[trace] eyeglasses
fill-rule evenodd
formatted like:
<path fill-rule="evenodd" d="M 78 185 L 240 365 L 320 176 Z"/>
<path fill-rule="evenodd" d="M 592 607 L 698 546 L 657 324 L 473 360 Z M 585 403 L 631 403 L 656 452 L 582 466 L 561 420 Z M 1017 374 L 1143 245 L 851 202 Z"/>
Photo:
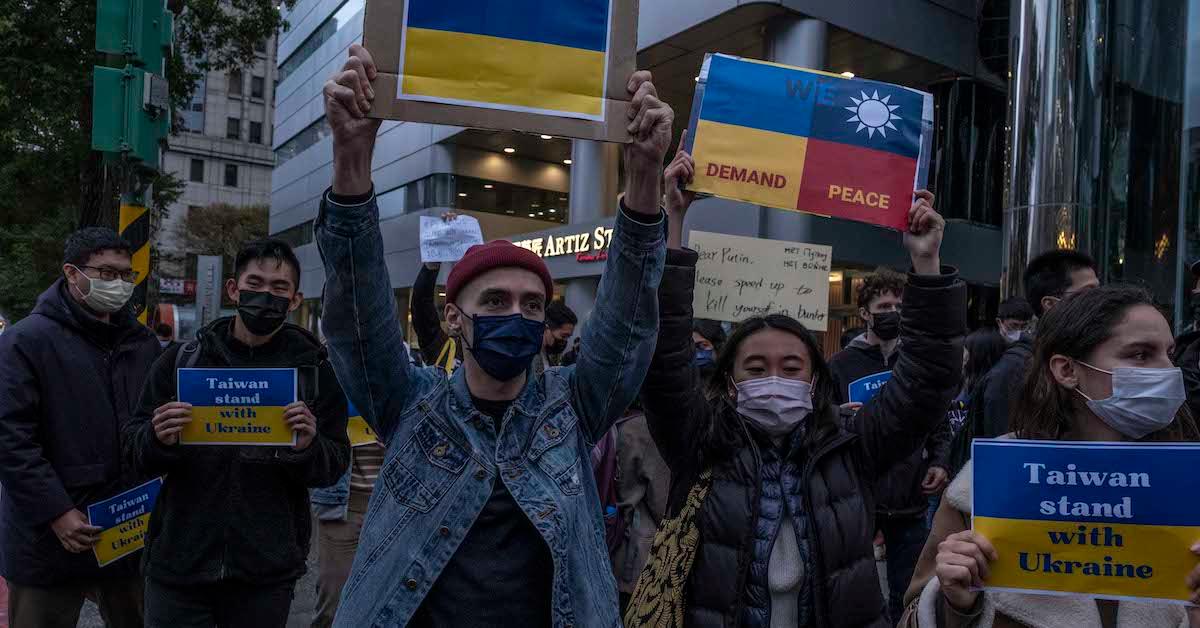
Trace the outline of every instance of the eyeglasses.
<path fill-rule="evenodd" d="M 106 267 L 82 266 L 78 268 L 96 270 L 99 274 L 99 278 L 105 281 L 110 281 L 119 278 L 123 281 L 134 283 L 139 276 L 138 271 L 132 270 L 119 270 Z"/>

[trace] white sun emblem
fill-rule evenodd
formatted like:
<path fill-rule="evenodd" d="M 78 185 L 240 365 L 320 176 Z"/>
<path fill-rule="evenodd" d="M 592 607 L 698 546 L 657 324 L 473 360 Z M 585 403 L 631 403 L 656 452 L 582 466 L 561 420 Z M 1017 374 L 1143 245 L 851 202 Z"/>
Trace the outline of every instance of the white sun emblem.
<path fill-rule="evenodd" d="M 844 107 L 855 114 L 845 122 L 858 123 L 856 133 L 867 129 L 869 137 L 872 138 L 876 130 L 886 139 L 886 129 L 899 130 L 892 124 L 893 120 L 902 119 L 892 113 L 900 107 L 896 105 L 889 105 L 890 95 L 880 99 L 877 89 L 871 96 L 867 96 L 864 92 L 860 92 L 862 99 L 849 97 L 856 105 Z"/>

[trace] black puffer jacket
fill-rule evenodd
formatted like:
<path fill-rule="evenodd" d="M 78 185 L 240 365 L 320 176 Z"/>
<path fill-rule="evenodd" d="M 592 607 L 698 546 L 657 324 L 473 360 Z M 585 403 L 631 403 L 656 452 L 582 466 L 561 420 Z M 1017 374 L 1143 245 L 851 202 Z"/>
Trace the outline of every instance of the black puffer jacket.
<path fill-rule="evenodd" d="M 957 390 L 961 376 L 961 337 L 965 333 L 966 289 L 953 270 L 936 277 L 910 275 L 903 318 L 905 350 L 895 368 L 892 383 L 842 428 L 838 420 L 830 384 L 817 383 L 818 413 L 809 421 L 803 444 L 787 455 L 800 466 L 806 529 L 812 554 L 807 576 L 813 584 L 812 625 L 823 627 L 888 626 L 886 605 L 879 586 L 872 545 L 875 528 L 872 488 L 879 472 L 920 447 Z M 727 400 L 709 402 L 699 388 L 698 374 L 692 364 L 692 303 L 696 256 L 692 251 L 671 251 L 660 291 L 660 329 L 656 351 L 643 390 L 643 401 L 653 437 L 673 473 L 669 516 L 675 516 L 705 467 L 713 470 L 713 486 L 699 516 L 700 543 L 688 584 L 685 624 L 694 628 L 744 626 L 748 574 L 754 552 L 763 459 L 759 440 Z"/>
<path fill-rule="evenodd" d="M 302 375 L 300 393 L 317 419 L 317 434 L 308 448 L 298 453 L 289 447 L 238 446 L 165 446 L 155 437 L 151 420 L 155 408 L 176 398 L 177 348 L 163 354 L 154 365 L 135 418 L 126 425 L 121 437 L 126 457 L 139 471 L 168 475 L 151 516 L 143 565 L 146 576 L 177 586 L 230 580 L 267 584 L 295 579 L 305 572 L 311 532 L 308 489 L 330 486 L 340 480 L 350 462 L 346 400 L 324 350 L 313 336 L 298 326 L 287 325 L 266 344 L 252 348 L 235 339 L 230 332 L 234 318 L 221 318 L 198 333 L 199 355 L 194 367 L 318 367 L 315 386 Z"/>
<path fill-rule="evenodd" d="M 879 480 L 875 488 L 878 514 L 882 517 L 923 517 L 928 509 L 928 499 L 921 489 L 925 476 L 930 466 L 938 466 L 949 471 L 950 465 L 948 461 L 952 436 L 950 426 L 943 413 L 943 419 L 937 422 L 924 445 L 879 475 Z M 859 337 L 844 350 L 834 355 L 828 363 L 832 372 L 837 403 L 843 404 L 848 401 L 848 385 L 858 379 L 893 369 L 905 348 L 902 343 L 885 362 L 879 345 L 871 345 Z"/>
<path fill-rule="evenodd" d="M 1191 331 L 1176 338 L 1176 350 L 1173 359 L 1176 366 L 1180 367 L 1184 376 L 1188 406 L 1194 416 L 1200 417 L 1200 331 Z"/>
<path fill-rule="evenodd" d="M 1009 346 L 996 364 L 986 373 L 977 386 L 982 395 L 973 397 L 967 420 L 974 438 L 995 438 L 1011 432 L 1009 416 L 1010 403 L 1023 383 L 1033 351 L 1033 338 L 1025 333 L 1018 341 Z"/>

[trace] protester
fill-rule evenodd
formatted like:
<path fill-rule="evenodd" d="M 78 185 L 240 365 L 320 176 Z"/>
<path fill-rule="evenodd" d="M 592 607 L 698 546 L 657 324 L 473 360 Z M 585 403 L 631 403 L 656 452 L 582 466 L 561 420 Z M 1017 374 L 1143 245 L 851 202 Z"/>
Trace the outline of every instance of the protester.
<path fill-rule="evenodd" d="M 326 270 L 324 321 L 339 377 L 366 420 L 390 449 L 381 474 L 390 499 L 372 499 L 359 549 L 336 619 L 336 626 L 612 626 L 618 623 L 615 583 L 598 523 L 601 519 L 595 481 L 585 468 L 594 445 L 638 393 L 656 338 L 655 297 L 663 262 L 663 225 L 659 207 L 661 166 L 670 139 L 673 111 L 658 98 L 647 71 L 628 79 L 630 143 L 625 144 L 625 193 L 619 204 L 608 257 L 577 365 L 530 376 L 532 362 L 543 346 L 547 303 L 553 298 L 553 281 L 541 257 L 500 240 L 471 248 L 448 277 L 445 316 L 450 332 L 464 344 L 464 364 L 452 377 L 394 358 L 401 335 L 384 256 L 371 177 L 372 149 L 380 121 L 364 117 L 374 96 L 368 81 L 378 75 L 369 52 L 352 44 L 348 62 L 325 86 L 325 106 L 333 137 L 333 186 L 323 199 L 316 235 Z"/>
<path fill-rule="evenodd" d="M 696 319 L 693 324 L 692 339 L 695 346 L 695 361 L 700 373 L 702 387 L 707 384 L 707 380 L 715 370 L 715 359 L 725 343 L 727 336 L 720 322 L 706 319 Z"/>
<path fill-rule="evenodd" d="M 1170 324 L 1156 308 L 1153 297 L 1141 287 L 1121 284 L 1096 288 L 1061 302 L 1041 320 L 1030 370 L 1015 398 L 1012 438 L 1044 440 L 1172 442 L 1200 440 L 1196 423 L 1184 406 L 1183 380 L 1178 368 L 1171 368 L 1170 350 L 1173 343 Z M 1137 626 L 1141 628 L 1174 627 L 1200 624 L 1200 610 L 1168 603 L 1098 600 L 1085 596 L 1066 597 L 978 590 L 988 579 L 988 565 L 998 557 L 989 540 L 971 529 L 972 474 L 969 462 L 947 491 L 906 598 L 910 606 L 901 625 L 913 628 L 973 626 L 1001 628 L 1031 626 Z M 1197 565 L 1186 585 L 1200 597 L 1200 569 Z M 1190 548 L 1193 554 L 1200 554 L 1199 544 Z"/>
<path fill-rule="evenodd" d="M 654 443 L 643 411 L 631 409 L 630 413 L 615 424 L 617 464 L 616 483 L 617 503 L 623 525 L 619 541 L 611 551 L 613 571 L 616 578 L 622 616 L 626 611 L 639 577 L 649 557 L 649 553 L 660 523 L 665 516 L 670 486 L 670 471 Z"/>
<path fill-rule="evenodd" d="M 658 342 L 642 396 L 652 436 L 673 474 L 668 520 L 664 522 L 626 619 L 626 626 L 890 626 L 873 556 L 874 517 L 872 491 L 876 476 L 920 447 L 958 388 L 961 365 L 961 335 L 965 333 L 966 289 L 953 270 L 940 267 L 939 251 L 944 222 L 931 208 L 932 195 L 921 191 L 909 214 L 910 231 L 903 237 L 913 263 L 902 327 L 904 345 L 890 386 L 843 425 L 839 419 L 831 375 L 815 337 L 796 320 L 777 314 L 749 319 L 735 329 L 723 348 L 707 393 L 700 391 L 691 333 L 696 252 L 673 248 L 660 293 Z M 667 170 L 668 205 L 686 203 L 672 192 L 695 171 L 690 156 L 681 150 Z"/>
<path fill-rule="evenodd" d="M 941 493 L 949 479 L 949 457 L 952 435 L 949 421 L 938 421 L 922 446 L 881 474 L 874 490 L 876 501 L 876 524 L 885 545 L 890 617 L 898 618 L 903 608 L 903 596 L 928 532 L 927 519 L 930 498 Z M 859 379 L 893 370 L 904 349 L 899 341 L 901 309 L 905 287 L 904 276 L 888 269 L 881 269 L 864 279 L 856 294 L 860 317 L 868 323 L 867 331 L 829 361 L 836 402 L 851 414 L 861 406 L 849 398 L 849 385 Z M 894 417 L 882 416 L 874 420 L 894 421 Z"/>
<path fill-rule="evenodd" d="M 568 341 L 574 333 L 578 320 L 576 313 L 561 300 L 549 302 L 545 309 L 545 328 L 543 332 L 543 343 L 540 357 L 541 369 L 559 365 L 563 353 L 567 347 Z M 539 368 L 535 361 L 535 372 Z"/>
<path fill-rule="evenodd" d="M 441 318 L 438 313 L 434 296 L 441 267 L 441 263 L 423 263 L 419 271 L 411 292 L 411 315 L 421 354 L 426 364 L 441 367 L 449 375 L 461 364 L 462 349 L 456 341 L 445 334 Z"/>
<path fill-rule="evenodd" d="M 568 366 L 574 364 L 578 361 L 581 342 L 581 337 L 577 335 L 571 340 L 571 346 L 564 354 L 561 364 L 564 366 Z"/>
<path fill-rule="evenodd" d="M 161 350 L 152 333 L 137 321 L 127 304 L 138 273 L 132 270 L 131 245 L 109 228 L 91 227 L 74 232 L 64 244 L 63 275 L 41 294 L 32 313 L 0 336 L 0 500 L 0 573 L 8 583 L 8 622 L 12 628 L 63 628 L 76 626 L 85 596 L 96 601 L 108 628 L 141 627 L 143 590 L 135 558 L 126 558 L 101 569 L 92 551 L 101 530 L 88 524 L 86 507 L 137 485 L 138 479 L 120 461 L 119 428 L 132 415 L 147 372 Z"/>
<path fill-rule="evenodd" d="M 970 422 L 972 401 L 982 396 L 981 384 L 985 377 L 998 362 L 1007 349 L 1008 340 L 995 329 L 985 328 L 971 333 L 964 341 L 962 387 L 959 394 L 951 404 L 948 415 L 953 441 L 948 462 L 951 479 L 955 476 L 970 457 L 971 444 L 977 431 L 983 428 Z M 940 500 L 932 501 L 929 522 L 932 526 L 932 516 Z M 981 417 L 983 413 L 974 413 L 975 417 Z"/>
<path fill-rule="evenodd" d="M 1024 298 L 1015 296 L 1004 300 L 999 305 L 996 320 L 998 333 L 1009 343 L 1016 343 L 1029 328 L 1034 314 L 1028 301 Z"/>
<path fill-rule="evenodd" d="M 176 344 L 174 337 L 174 331 L 171 325 L 164 323 L 160 323 L 155 326 L 155 335 L 162 350 L 166 351 Z"/>
<path fill-rule="evenodd" d="M 1193 283 L 1186 321 L 1188 331 L 1177 337 L 1173 362 L 1181 368 L 1185 381 L 1189 406 L 1193 416 L 1200 417 L 1200 259 L 1191 262 L 1190 271 Z"/>
<path fill-rule="evenodd" d="M 1076 250 L 1062 249 L 1041 254 L 1029 263 L 1023 275 L 1026 298 L 1037 316 L 1041 317 L 1068 296 L 1098 286 L 1095 262 L 1087 255 Z M 974 436 L 978 438 L 993 438 L 1009 431 L 1009 402 L 1027 371 L 1027 364 L 1032 354 L 1033 337 L 1025 334 L 1011 344 L 999 361 L 981 383 L 983 396 L 974 398 L 968 419 L 976 428 Z"/>
<path fill-rule="evenodd" d="M 860 327 L 853 327 L 848 329 L 844 330 L 839 340 L 839 347 L 844 350 L 850 346 L 852 342 L 867 332 L 866 328 Z"/>
<path fill-rule="evenodd" d="M 122 430 L 126 458 L 143 474 L 166 474 L 145 539 L 146 624 L 153 627 L 208 626 L 260 628 L 285 625 L 297 579 L 305 573 L 311 532 L 308 489 L 328 486 L 338 481 L 349 464 L 346 399 L 320 342 L 308 331 L 284 321 L 301 303 L 299 262 L 287 243 L 269 239 L 247 243 L 235 258 L 235 277 L 226 281 L 226 297 L 237 304 L 237 315 L 218 319 L 198 332 L 197 339 L 162 355 L 149 374 L 137 415 Z M 178 368 L 298 368 L 300 400 L 285 407 L 284 418 L 297 437 L 295 446 L 182 446 L 179 435 L 192 419 L 191 405 L 176 399 Z"/>

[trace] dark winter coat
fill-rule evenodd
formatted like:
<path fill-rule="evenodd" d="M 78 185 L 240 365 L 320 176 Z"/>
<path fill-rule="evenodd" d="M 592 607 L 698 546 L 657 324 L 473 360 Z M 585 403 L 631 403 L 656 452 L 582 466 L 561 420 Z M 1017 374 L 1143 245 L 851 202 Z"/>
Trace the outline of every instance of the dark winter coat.
<path fill-rule="evenodd" d="M 1176 339 L 1176 351 L 1173 357 L 1176 365 L 1181 368 L 1184 377 L 1188 406 L 1193 416 L 1200 417 L 1200 331 L 1193 331 L 1182 335 Z"/>
<path fill-rule="evenodd" d="M 150 520 L 143 565 L 146 576 L 177 586 L 231 580 L 263 585 L 295 579 L 305 572 L 311 532 L 308 488 L 326 487 L 339 481 L 350 462 L 346 399 L 322 347 L 312 335 L 298 326 L 287 325 L 266 344 L 251 348 L 231 335 L 232 318 L 222 318 L 198 332 L 199 354 L 194 367 L 317 367 L 315 385 L 301 372 L 300 395 L 317 419 L 317 433 L 310 445 L 300 453 L 289 447 L 163 445 L 154 434 L 151 419 L 156 408 L 176 398 L 176 354 L 188 346 L 164 353 L 153 368 L 135 418 L 126 424 L 122 437 L 125 455 L 133 466 L 148 474 L 168 474 Z"/>
<path fill-rule="evenodd" d="M 70 297 L 61 278 L 41 295 L 32 314 L 9 328 L 0 338 L 0 522 L 0 576 L 23 585 L 47 586 L 136 573 L 136 559 L 121 560 L 101 570 L 91 552 L 76 554 L 66 551 L 48 524 L 74 507 L 86 514 L 86 506 L 137 485 L 137 479 L 121 464 L 119 428 L 134 412 L 145 377 L 161 349 L 154 335 L 126 310 L 114 314 L 110 325 L 94 317 Z"/>
<path fill-rule="evenodd" d="M 922 484 L 930 466 L 938 466 L 949 471 L 948 459 L 952 438 L 949 422 L 941 419 L 936 425 L 923 446 L 881 474 L 875 489 L 878 514 L 882 517 L 924 517 L 928 507 L 928 498 L 922 491 Z M 848 402 L 848 387 L 850 383 L 867 376 L 893 369 L 905 347 L 901 343 L 885 362 L 880 346 L 869 344 L 862 336 L 852 342 L 849 347 L 833 356 L 829 362 L 838 404 Z"/>
<path fill-rule="evenodd" d="M 961 374 L 961 340 L 965 331 L 966 289 L 953 270 L 936 277 L 910 275 L 903 318 L 905 351 L 896 364 L 892 383 L 843 427 L 839 422 L 831 399 L 824 403 L 825 415 L 810 417 L 801 446 L 788 449 L 787 460 L 798 469 L 803 521 L 795 527 L 808 538 L 810 560 L 805 572 L 812 587 L 811 625 L 822 627 L 888 626 L 886 604 L 880 590 L 872 543 L 875 532 L 873 486 L 879 472 L 920 447 L 957 390 Z M 702 628 L 765 625 L 770 616 L 746 611 L 751 566 L 756 560 L 756 540 L 764 481 L 764 457 L 760 440 L 727 400 L 708 401 L 700 389 L 697 370 L 693 367 L 692 304 L 696 254 L 674 251 L 659 291 L 660 329 L 656 351 L 643 390 L 643 402 L 655 441 L 673 474 L 669 516 L 676 516 L 703 469 L 712 468 L 713 485 L 698 517 L 700 543 L 687 585 L 685 625 Z"/>
<path fill-rule="evenodd" d="M 996 438 L 1011 431 L 1009 418 L 1010 404 L 1023 383 L 1033 351 L 1033 338 L 1025 334 L 1016 342 L 1009 346 L 999 360 L 980 380 L 975 389 L 982 393 L 974 395 L 968 414 L 967 424 L 971 430 L 972 438 Z"/>

